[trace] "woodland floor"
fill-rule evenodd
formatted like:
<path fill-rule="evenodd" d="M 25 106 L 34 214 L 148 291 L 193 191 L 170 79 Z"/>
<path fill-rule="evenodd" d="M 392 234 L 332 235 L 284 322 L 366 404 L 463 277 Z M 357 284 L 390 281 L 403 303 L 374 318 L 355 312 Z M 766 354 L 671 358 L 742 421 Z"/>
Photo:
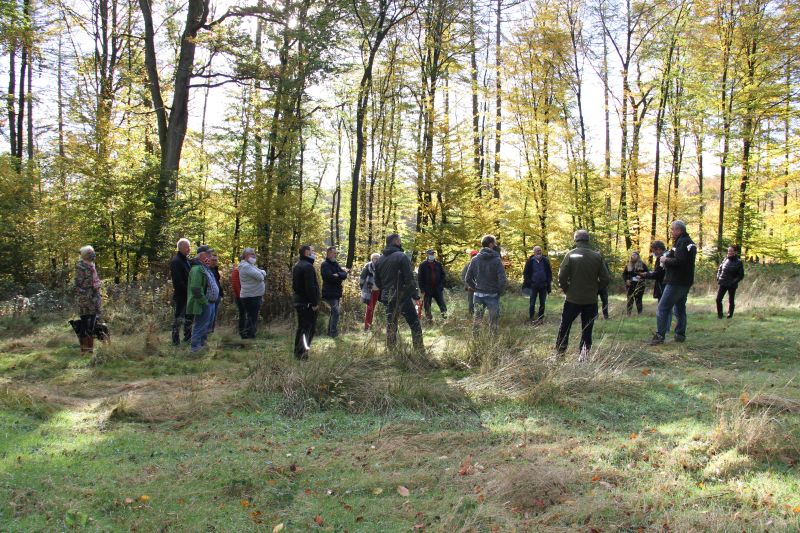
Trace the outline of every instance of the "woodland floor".
<path fill-rule="evenodd" d="M 230 323 L 222 323 L 209 351 L 199 359 L 169 345 L 167 331 L 147 320 L 125 326 L 109 346 L 99 346 L 94 360 L 79 355 L 76 340 L 64 322 L 6 318 L 0 325 L 0 531 L 442 531 L 796 531 L 800 529 L 800 344 L 797 331 L 800 307 L 743 300 L 733 320 L 717 320 L 710 297 L 692 296 L 687 343 L 646 347 L 654 326 L 654 302 L 648 297 L 643 316 L 625 318 L 621 298 L 612 299 L 612 319 L 596 324 L 593 362 L 576 364 L 576 326 L 568 357 L 560 363 L 550 360 L 562 300 L 553 294 L 544 327 L 526 325 L 527 299 L 505 296 L 501 332 L 497 339 L 472 341 L 460 293 L 452 294 L 452 317 L 425 327 L 430 360 L 420 360 L 405 350 L 394 356 L 384 353 L 381 333 L 358 332 L 359 305 L 347 307 L 340 339 L 316 338 L 309 363 L 296 363 L 290 355 L 291 323 L 279 321 L 263 326 L 256 342 L 240 347 Z"/>

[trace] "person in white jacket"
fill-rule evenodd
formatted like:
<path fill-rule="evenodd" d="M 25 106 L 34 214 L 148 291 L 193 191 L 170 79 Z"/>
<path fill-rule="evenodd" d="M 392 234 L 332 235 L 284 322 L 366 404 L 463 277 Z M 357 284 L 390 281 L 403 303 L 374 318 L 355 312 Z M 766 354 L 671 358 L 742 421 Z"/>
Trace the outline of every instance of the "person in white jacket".
<path fill-rule="evenodd" d="M 256 338 L 258 316 L 265 292 L 265 286 L 266 274 L 265 270 L 258 268 L 256 252 L 253 248 L 245 248 L 242 254 L 243 258 L 237 267 L 241 287 L 239 296 L 242 308 L 245 316 L 244 325 L 241 335 L 242 339 Z"/>

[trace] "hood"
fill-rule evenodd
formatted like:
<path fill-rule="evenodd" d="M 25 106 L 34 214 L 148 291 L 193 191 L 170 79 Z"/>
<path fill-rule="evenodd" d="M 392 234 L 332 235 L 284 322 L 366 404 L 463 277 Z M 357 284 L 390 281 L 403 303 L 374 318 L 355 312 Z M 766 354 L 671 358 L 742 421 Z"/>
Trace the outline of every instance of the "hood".
<path fill-rule="evenodd" d="M 501 257 L 500 255 L 496 250 L 489 248 L 482 248 L 477 256 L 481 260 L 490 260 Z"/>
<path fill-rule="evenodd" d="M 404 252 L 404 251 L 401 247 L 394 245 L 389 245 L 382 251 L 383 255 L 391 255 L 391 254 L 399 251 L 400 252 Z"/>

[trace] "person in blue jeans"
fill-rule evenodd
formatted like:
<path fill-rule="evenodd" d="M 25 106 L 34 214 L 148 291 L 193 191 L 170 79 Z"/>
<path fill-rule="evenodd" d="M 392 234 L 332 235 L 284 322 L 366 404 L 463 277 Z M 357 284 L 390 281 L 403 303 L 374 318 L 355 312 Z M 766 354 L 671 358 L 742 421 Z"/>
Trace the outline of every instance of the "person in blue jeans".
<path fill-rule="evenodd" d="M 500 303 L 499 299 L 506 286 L 507 280 L 505 269 L 499 252 L 496 238 L 492 235 L 485 235 L 481 242 L 482 248 L 470 263 L 465 274 L 465 281 L 468 288 L 472 289 L 474 296 L 475 314 L 473 322 L 473 334 L 477 334 L 479 326 L 483 319 L 485 311 L 489 311 L 490 334 L 496 334 L 499 326 Z"/>
<path fill-rule="evenodd" d="M 205 244 L 197 248 L 196 256 L 189 274 L 188 287 L 187 313 L 195 316 L 191 339 L 191 346 L 190 350 L 193 354 L 206 345 L 211 326 L 215 318 L 216 304 L 219 298 L 218 286 L 213 273 L 209 267 L 212 260 L 213 249 Z"/>
<path fill-rule="evenodd" d="M 523 288 L 527 288 L 531 290 L 529 309 L 529 319 L 538 325 L 543 322 L 546 298 L 552 292 L 552 272 L 551 265 L 548 258 L 543 255 L 541 246 L 536 245 L 533 249 L 533 253 L 525 264 L 523 275 Z M 538 299 L 539 305 L 538 313 L 536 313 L 536 303 Z"/>
<path fill-rule="evenodd" d="M 694 280 L 695 263 L 697 251 L 697 247 L 688 234 L 684 221 L 676 220 L 671 225 L 670 229 L 674 244 L 672 249 L 660 257 L 659 261 L 665 270 L 663 292 L 657 308 L 657 330 L 649 344 L 654 345 L 663 344 L 671 325 L 673 313 L 675 317 L 674 337 L 676 342 L 684 342 L 686 338 L 687 321 L 686 304 L 689 292 Z"/>

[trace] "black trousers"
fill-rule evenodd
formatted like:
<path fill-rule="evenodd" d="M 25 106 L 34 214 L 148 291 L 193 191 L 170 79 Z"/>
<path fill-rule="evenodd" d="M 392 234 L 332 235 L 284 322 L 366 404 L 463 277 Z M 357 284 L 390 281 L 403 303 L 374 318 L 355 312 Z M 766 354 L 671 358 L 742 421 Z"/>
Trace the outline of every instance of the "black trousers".
<path fill-rule="evenodd" d="M 186 298 L 183 298 L 178 301 L 174 301 L 174 319 L 172 327 L 172 341 L 174 345 L 180 345 L 180 334 L 182 328 L 183 330 L 183 341 L 186 343 L 190 343 L 191 339 L 194 316 L 186 314 Z"/>
<path fill-rule="evenodd" d="M 237 330 L 241 338 L 245 338 L 244 335 L 246 320 L 245 310 L 240 298 L 234 298 L 237 307 L 238 315 L 238 325 L 237 323 L 238 330 Z"/>
<path fill-rule="evenodd" d="M 80 315 L 80 332 L 79 337 L 92 337 L 94 334 L 95 327 L 97 316 L 96 314 L 90 314 L 88 315 Z"/>
<path fill-rule="evenodd" d="M 427 319 L 432 319 L 432 313 L 431 308 L 432 300 L 435 300 L 438 306 L 441 313 L 444 314 L 447 312 L 447 307 L 444 298 L 442 289 L 431 293 L 425 293 L 424 295 L 423 302 L 425 314 Z"/>
<path fill-rule="evenodd" d="M 238 299 L 241 305 L 240 312 L 240 334 L 242 339 L 255 339 L 257 331 L 257 324 L 262 301 L 262 296 L 248 297 Z M 243 314 L 244 321 L 241 320 Z"/>
<path fill-rule="evenodd" d="M 632 282 L 627 288 L 627 314 L 630 315 L 632 311 L 634 302 L 638 313 L 641 314 L 643 310 L 643 298 L 645 286 L 643 283 Z"/>
<path fill-rule="evenodd" d="M 546 298 L 547 298 L 547 286 L 535 287 L 531 287 L 531 292 L 529 304 L 529 318 L 533 320 L 535 316 L 538 319 L 542 319 L 544 315 Z M 535 313 L 537 299 L 539 303 L 539 307 L 538 314 Z"/>
<path fill-rule="evenodd" d="M 600 298 L 602 305 L 602 312 L 605 319 L 609 318 L 609 300 L 608 287 L 599 290 L 598 294 Z"/>
<path fill-rule="evenodd" d="M 726 293 L 728 294 L 728 317 L 733 317 L 735 306 L 735 295 L 737 288 L 736 284 L 733 286 L 719 286 L 716 298 L 717 315 L 721 318 L 723 317 L 723 299 Z"/>
<path fill-rule="evenodd" d="M 295 305 L 298 320 L 298 324 L 295 339 L 294 352 L 296 357 L 303 358 L 310 347 L 315 333 L 318 312 L 306 303 L 305 305 Z"/>
<path fill-rule="evenodd" d="M 589 350 L 592 344 L 592 334 L 594 322 L 598 314 L 598 307 L 597 303 L 581 305 L 565 301 L 556 343 L 556 348 L 558 352 L 562 353 L 567 350 L 569 336 L 572 324 L 577 317 L 581 316 L 581 335 L 580 350 L 586 349 Z"/>
<path fill-rule="evenodd" d="M 402 314 L 409 326 L 411 331 L 414 348 L 419 349 L 423 347 L 423 337 L 422 330 L 418 315 L 413 301 L 410 296 L 399 301 L 395 300 L 389 301 L 387 305 L 387 346 L 391 349 L 395 347 L 397 343 L 397 336 L 399 316 Z"/>

